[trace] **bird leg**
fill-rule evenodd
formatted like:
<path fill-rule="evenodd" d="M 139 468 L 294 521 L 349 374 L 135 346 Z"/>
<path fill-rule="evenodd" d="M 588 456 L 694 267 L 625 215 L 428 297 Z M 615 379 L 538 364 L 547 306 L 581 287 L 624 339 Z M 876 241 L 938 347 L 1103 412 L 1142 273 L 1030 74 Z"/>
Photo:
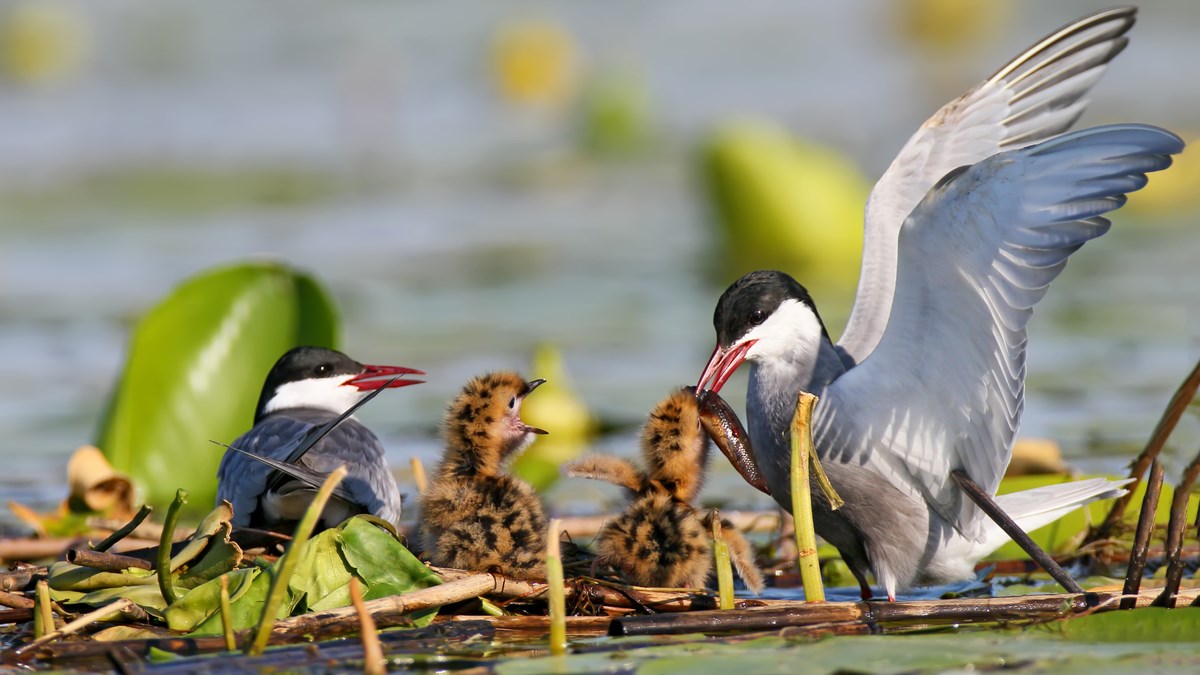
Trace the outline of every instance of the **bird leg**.
<path fill-rule="evenodd" d="M 964 472 L 960 469 L 954 469 L 950 475 L 967 496 L 982 510 L 1040 566 L 1070 593 L 1084 594 L 1085 592 L 1073 578 L 1020 528 L 999 506 L 994 499 Z"/>

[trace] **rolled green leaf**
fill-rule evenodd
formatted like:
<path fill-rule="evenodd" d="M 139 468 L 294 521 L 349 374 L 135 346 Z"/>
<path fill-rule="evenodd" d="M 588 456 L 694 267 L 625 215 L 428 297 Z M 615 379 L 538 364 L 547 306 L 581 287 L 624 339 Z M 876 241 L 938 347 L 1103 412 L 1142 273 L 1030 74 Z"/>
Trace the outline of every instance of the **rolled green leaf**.
<path fill-rule="evenodd" d="M 315 280 L 278 263 L 257 262 L 217 268 L 187 280 L 141 318 L 131 337 L 126 365 L 100 425 L 97 443 L 116 469 L 134 478 L 148 502 L 159 507 L 170 503 L 176 487 L 184 487 L 192 496 L 192 510 L 208 509 L 215 499 L 216 471 L 223 452 L 208 440 L 231 441 L 250 427 L 264 377 L 279 355 L 299 344 L 336 347 L 337 318 L 331 301 Z"/>

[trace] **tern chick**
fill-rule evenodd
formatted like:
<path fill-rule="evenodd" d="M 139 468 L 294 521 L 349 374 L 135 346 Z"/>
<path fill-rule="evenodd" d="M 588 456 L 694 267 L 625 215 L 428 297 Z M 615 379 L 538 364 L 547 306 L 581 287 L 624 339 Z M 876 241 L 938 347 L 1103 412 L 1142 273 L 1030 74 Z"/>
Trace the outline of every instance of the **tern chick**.
<path fill-rule="evenodd" d="M 494 571 L 520 578 L 545 578 L 544 561 L 547 521 L 541 500 L 529 484 L 503 471 L 504 462 L 530 445 L 536 436 L 547 432 L 523 423 L 520 414 L 522 400 L 545 380 L 526 381 L 514 372 L 498 372 L 471 379 L 450 405 L 445 418 L 445 454 L 421 502 L 421 527 L 424 533 L 425 555 L 436 565 L 479 571 Z"/>
<path fill-rule="evenodd" d="M 713 567 L 712 545 L 713 515 L 701 516 L 693 504 L 702 484 L 708 455 L 708 438 L 700 425 L 700 414 L 694 391 L 689 388 L 676 391 L 658 403 L 651 413 L 640 437 L 645 471 L 623 459 L 607 456 L 591 456 L 564 466 L 566 475 L 603 480 L 627 489 L 629 504 L 619 516 L 605 524 L 597 538 L 597 564 L 612 566 L 628 582 L 637 586 L 702 588 Z M 751 547 L 728 519 L 720 521 L 721 538 L 729 545 L 733 562 L 748 588 L 757 594 L 763 590 L 763 579 L 754 561 Z"/>

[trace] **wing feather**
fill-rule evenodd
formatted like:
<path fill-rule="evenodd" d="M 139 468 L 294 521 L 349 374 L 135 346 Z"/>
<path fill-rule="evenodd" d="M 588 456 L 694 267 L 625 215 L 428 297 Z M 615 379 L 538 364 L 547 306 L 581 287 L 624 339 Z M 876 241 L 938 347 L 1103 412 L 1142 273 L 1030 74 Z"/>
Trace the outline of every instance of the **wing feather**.
<path fill-rule="evenodd" d="M 898 233 L 908 214 L 937 182 L 957 167 L 972 165 L 1000 151 L 1033 143 L 1066 131 L 1086 109 L 1088 93 L 1103 74 L 1109 62 L 1127 46 L 1126 34 L 1135 21 L 1136 8 L 1129 7 L 1106 10 L 1084 17 L 1055 31 L 1010 61 L 988 79 L 935 113 L 908 141 L 872 191 L 866 206 L 862 269 L 856 299 L 846 328 L 838 344 L 854 362 L 861 362 L 875 348 L 887 324 L 895 289 Z"/>
<path fill-rule="evenodd" d="M 850 462 L 873 465 L 897 488 L 922 496 L 964 535 L 975 540 L 983 536 L 982 519 L 949 478 L 950 471 L 961 468 L 993 495 L 1008 463 L 1024 400 L 1026 328 L 1033 309 L 1073 252 L 1108 229 L 1110 222 L 1101 215 L 1125 203 L 1124 193 L 1145 186 L 1147 172 L 1165 169 L 1184 145 L 1176 135 L 1154 127 L 1133 124 L 1104 126 L 1077 132 L 1028 148 L 1004 152 L 978 163 L 929 193 L 906 220 L 899 234 L 896 308 L 873 354 L 830 385 L 817 407 L 818 448 Z"/>

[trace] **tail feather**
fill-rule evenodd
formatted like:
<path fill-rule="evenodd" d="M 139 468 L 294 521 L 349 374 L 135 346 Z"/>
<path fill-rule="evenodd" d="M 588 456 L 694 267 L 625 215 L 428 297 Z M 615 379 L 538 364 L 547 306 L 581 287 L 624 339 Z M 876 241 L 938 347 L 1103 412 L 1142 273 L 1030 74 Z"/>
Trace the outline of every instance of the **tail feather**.
<path fill-rule="evenodd" d="M 1078 508 L 1100 499 L 1114 499 L 1126 493 L 1122 487 L 1134 479 L 1114 480 L 1103 478 L 1095 478 L 1044 486 L 1023 491 L 996 496 L 996 502 L 1026 533 L 1051 523 Z M 979 558 L 992 552 L 1008 541 L 1009 537 L 990 519 L 986 522 L 984 540 L 977 544 Z"/>

